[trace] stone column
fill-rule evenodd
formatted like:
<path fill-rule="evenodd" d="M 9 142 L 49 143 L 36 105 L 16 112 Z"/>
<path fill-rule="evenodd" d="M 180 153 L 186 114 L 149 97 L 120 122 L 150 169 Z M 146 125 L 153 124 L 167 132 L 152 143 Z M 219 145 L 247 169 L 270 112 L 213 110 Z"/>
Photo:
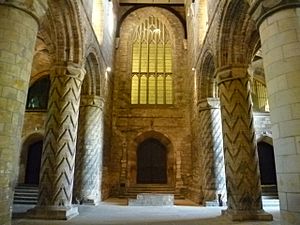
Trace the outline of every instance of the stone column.
<path fill-rule="evenodd" d="M 252 9 L 253 17 L 257 22 L 260 34 L 262 47 L 263 63 L 265 72 L 270 110 L 277 176 L 281 215 L 281 224 L 285 225 L 300 224 L 300 124 L 300 33 L 300 0 L 290 0 L 272 1 L 268 1 L 257 1 Z"/>
<path fill-rule="evenodd" d="M 50 96 L 48 108 L 48 117 L 46 123 L 45 135 L 42 158 L 39 191 L 39 199 L 36 208 L 29 211 L 29 215 L 34 218 L 57 219 L 68 219 L 78 214 L 78 208 L 71 205 L 73 186 L 76 147 L 78 120 L 81 85 L 84 75 L 84 70 L 77 65 L 68 63 L 67 65 L 55 66 L 51 72 L 51 81 Z"/>
<path fill-rule="evenodd" d="M 208 98 L 199 102 L 198 104 L 200 127 L 201 132 L 200 135 L 202 144 L 201 148 L 203 149 L 203 162 L 202 160 L 204 179 L 203 186 L 204 204 L 212 206 L 218 206 L 221 202 L 219 201 L 220 199 L 224 206 L 227 202 L 226 191 L 225 166 L 224 162 L 223 145 L 222 128 L 221 123 L 221 117 L 219 99 L 215 98 Z"/>
<path fill-rule="evenodd" d="M 19 153 L 25 108 L 27 94 L 29 83 L 32 62 L 38 27 L 38 20 L 44 13 L 47 7 L 46 1 L 40 4 L 36 0 L 26 4 L 22 4 L 23 1 L 12 1 L 7 2 L 2 0 L 0 3 L 0 194 L 0 224 L 5 225 L 11 224 L 11 214 L 12 208 L 13 192 L 16 182 L 19 163 Z"/>
<path fill-rule="evenodd" d="M 228 209 L 222 212 L 234 220 L 272 220 L 272 215 L 265 213 L 262 209 L 261 189 L 259 168 L 255 133 L 253 124 L 252 105 L 251 98 L 250 83 L 246 68 L 232 67 L 227 67 L 218 70 L 217 74 L 220 98 L 222 121 L 225 165 L 228 205 Z"/>
<path fill-rule="evenodd" d="M 78 139 L 77 146 L 75 168 L 74 195 L 73 200 L 82 204 L 88 204 L 97 205 L 101 199 L 102 164 L 103 142 L 103 110 L 104 104 L 103 99 L 97 96 L 91 96 L 83 95 L 81 97 L 79 117 Z"/>

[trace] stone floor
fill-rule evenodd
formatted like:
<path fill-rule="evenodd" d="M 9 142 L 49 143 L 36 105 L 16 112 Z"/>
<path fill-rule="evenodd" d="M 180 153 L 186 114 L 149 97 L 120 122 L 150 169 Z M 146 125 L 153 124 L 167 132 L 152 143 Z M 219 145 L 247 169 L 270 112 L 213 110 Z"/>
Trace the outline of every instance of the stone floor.
<path fill-rule="evenodd" d="M 273 214 L 274 220 L 269 222 L 262 221 L 232 222 L 227 217 L 219 215 L 223 207 L 206 207 L 196 206 L 188 201 L 178 201 L 175 206 L 127 206 L 125 200 L 119 199 L 110 199 L 95 207 L 91 206 L 79 206 L 80 215 L 67 221 L 32 220 L 25 217 L 26 210 L 34 206 L 14 205 L 14 216 L 12 225 L 130 225 L 128 224 L 137 225 L 232 225 L 280 225 L 280 215 L 278 206 L 268 206 L 263 209 L 269 213 Z"/>

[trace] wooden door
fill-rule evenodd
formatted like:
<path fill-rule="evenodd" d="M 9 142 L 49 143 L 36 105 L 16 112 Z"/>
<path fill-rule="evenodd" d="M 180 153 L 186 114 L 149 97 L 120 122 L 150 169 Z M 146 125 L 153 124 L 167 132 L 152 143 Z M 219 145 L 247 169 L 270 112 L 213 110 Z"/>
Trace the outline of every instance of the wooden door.
<path fill-rule="evenodd" d="M 35 143 L 34 143 L 29 146 L 27 158 L 26 172 L 25 179 L 25 183 L 28 184 L 32 184 L 36 185 L 39 184 L 39 178 L 41 162 L 42 149 L 43 145 L 43 141 L 39 141 Z"/>
<path fill-rule="evenodd" d="M 155 139 L 150 138 L 146 140 L 139 145 L 137 153 L 137 169 L 138 167 L 137 176 L 137 183 L 142 184 L 167 184 L 167 158 L 166 154 L 167 152 L 165 146 Z"/>

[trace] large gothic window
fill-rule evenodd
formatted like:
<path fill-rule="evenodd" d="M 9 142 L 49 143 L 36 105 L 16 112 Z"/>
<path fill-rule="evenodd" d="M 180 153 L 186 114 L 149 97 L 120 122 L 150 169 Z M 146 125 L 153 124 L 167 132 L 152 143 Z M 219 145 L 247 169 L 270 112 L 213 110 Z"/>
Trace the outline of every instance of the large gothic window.
<path fill-rule="evenodd" d="M 29 89 L 27 98 L 26 109 L 27 110 L 31 111 L 32 110 L 47 110 L 48 101 L 49 95 L 50 84 L 50 80 L 49 76 L 44 76 L 36 81 Z"/>
<path fill-rule="evenodd" d="M 173 104 L 173 87 L 172 64 L 172 52 L 169 34 L 164 24 L 156 18 L 151 16 L 137 27 L 133 35 L 132 50 L 131 86 L 131 104 Z"/>

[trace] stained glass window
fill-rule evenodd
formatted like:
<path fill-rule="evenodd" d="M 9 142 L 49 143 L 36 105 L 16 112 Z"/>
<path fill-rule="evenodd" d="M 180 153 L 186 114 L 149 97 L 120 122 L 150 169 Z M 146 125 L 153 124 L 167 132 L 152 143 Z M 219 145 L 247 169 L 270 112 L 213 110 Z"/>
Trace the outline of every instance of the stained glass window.
<path fill-rule="evenodd" d="M 173 104 L 173 87 L 172 64 L 172 50 L 168 31 L 163 23 L 153 16 L 151 16 L 137 27 L 133 35 L 132 50 L 131 88 L 131 104 Z"/>

